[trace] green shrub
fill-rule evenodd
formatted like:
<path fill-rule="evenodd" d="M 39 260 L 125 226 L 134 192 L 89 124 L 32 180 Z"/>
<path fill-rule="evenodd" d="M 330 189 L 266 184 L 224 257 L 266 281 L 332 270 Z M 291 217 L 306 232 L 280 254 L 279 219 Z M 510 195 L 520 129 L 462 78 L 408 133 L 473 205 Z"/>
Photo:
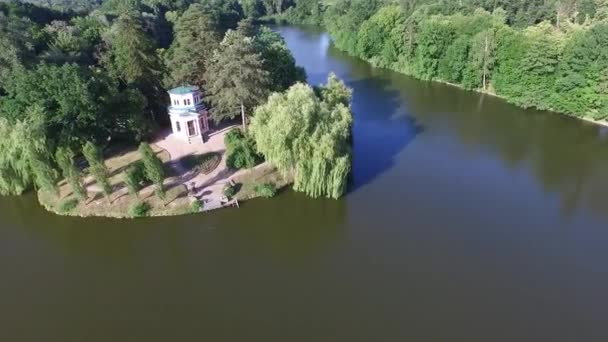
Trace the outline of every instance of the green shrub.
<path fill-rule="evenodd" d="M 250 136 L 245 134 L 239 129 L 234 129 L 225 134 L 226 156 L 226 162 L 228 167 L 235 170 L 252 168 L 264 161 L 262 155 L 258 153 L 254 139 Z"/>
<path fill-rule="evenodd" d="M 244 137 L 244 135 L 241 129 L 237 128 L 235 128 L 226 133 L 224 137 L 224 140 L 226 147 L 236 146 Z"/>
<path fill-rule="evenodd" d="M 59 212 L 64 213 L 70 212 L 71 211 L 77 207 L 79 203 L 78 199 L 74 198 L 69 198 L 60 203 L 59 208 Z"/>
<path fill-rule="evenodd" d="M 275 185 L 271 183 L 266 183 L 264 184 L 257 184 L 254 189 L 256 194 L 261 197 L 267 198 L 271 198 L 276 196 L 278 191 Z"/>
<path fill-rule="evenodd" d="M 138 196 L 138 192 L 141 188 L 143 182 L 144 184 L 145 178 L 143 169 L 143 165 L 141 162 L 137 162 L 129 166 L 126 170 L 123 175 L 123 180 L 129 192 L 132 196 L 136 197 Z"/>
<path fill-rule="evenodd" d="M 227 183 L 223 190 L 223 193 L 226 197 L 231 198 L 236 194 L 237 190 L 235 186 Z"/>
<path fill-rule="evenodd" d="M 201 201 L 197 199 L 191 203 L 191 212 L 194 213 L 199 213 L 203 210 L 204 206 L 204 203 Z"/>
<path fill-rule="evenodd" d="M 127 170 L 131 175 L 136 182 L 141 185 L 149 181 L 146 177 L 145 174 L 145 168 L 143 163 L 140 159 L 130 165 Z"/>
<path fill-rule="evenodd" d="M 151 208 L 150 204 L 147 202 L 137 202 L 130 208 L 129 212 L 132 217 L 145 217 L 149 215 Z"/>

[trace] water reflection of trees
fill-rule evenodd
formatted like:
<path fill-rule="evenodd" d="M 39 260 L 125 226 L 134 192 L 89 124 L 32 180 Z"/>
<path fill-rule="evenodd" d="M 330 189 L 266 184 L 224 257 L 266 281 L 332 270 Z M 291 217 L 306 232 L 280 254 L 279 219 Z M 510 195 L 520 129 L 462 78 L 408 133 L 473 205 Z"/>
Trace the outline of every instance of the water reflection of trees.
<path fill-rule="evenodd" d="M 499 98 L 467 91 L 447 85 L 421 81 L 387 70 L 372 68 L 367 62 L 351 57 L 331 46 L 328 51 L 330 58 L 349 65 L 348 76 L 357 87 L 375 89 L 372 93 L 380 91 L 391 94 L 389 101 L 394 101 L 397 92 L 401 105 L 407 107 L 408 114 L 414 117 L 417 125 L 435 130 L 441 129 L 443 134 L 451 135 L 470 149 L 471 153 L 489 153 L 503 161 L 511 169 L 525 169 L 535 177 L 545 192 L 558 194 L 563 214 L 569 216 L 581 207 L 600 214 L 608 214 L 608 182 L 605 176 L 608 170 L 608 129 L 558 114 L 516 107 Z M 375 103 L 383 100 L 360 91 L 358 101 Z M 394 109 L 400 105 L 393 104 Z"/>
<path fill-rule="evenodd" d="M 608 214 L 608 182 L 605 176 L 608 170 L 608 138 L 603 132 L 604 128 L 572 118 L 557 114 L 518 108 L 494 97 L 465 91 L 446 85 L 420 82 L 394 73 L 386 72 L 381 76 L 389 79 L 393 87 L 400 89 L 403 100 L 409 104 L 411 111 L 425 126 L 428 121 L 434 130 L 441 129 L 442 133 L 452 135 L 462 143 L 475 151 L 486 151 L 499 158 L 511 168 L 523 168 L 533 174 L 542 186 L 545 192 L 558 194 L 563 212 L 566 216 L 583 207 L 598 213 Z"/>

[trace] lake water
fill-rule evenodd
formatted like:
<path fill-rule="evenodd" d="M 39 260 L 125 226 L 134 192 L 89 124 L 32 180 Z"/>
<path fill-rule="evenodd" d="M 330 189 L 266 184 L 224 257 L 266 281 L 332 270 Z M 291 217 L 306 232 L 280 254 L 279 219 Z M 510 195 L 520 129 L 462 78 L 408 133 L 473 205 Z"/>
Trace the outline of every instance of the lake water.
<path fill-rule="evenodd" d="M 311 200 L 290 191 L 273 200 L 255 200 L 235 209 L 185 217 L 126 220 L 63 218 L 44 212 L 31 196 L 0 198 L 0 341 L 267 341 L 608 341 L 608 130 L 563 116 L 517 108 L 498 99 L 444 85 L 417 81 L 397 73 L 375 69 L 334 49 L 326 33 L 302 28 L 280 28 L 299 65 L 305 66 L 312 84 L 322 82 L 332 70 L 354 89 L 354 170 L 350 192 L 343 200 Z"/>

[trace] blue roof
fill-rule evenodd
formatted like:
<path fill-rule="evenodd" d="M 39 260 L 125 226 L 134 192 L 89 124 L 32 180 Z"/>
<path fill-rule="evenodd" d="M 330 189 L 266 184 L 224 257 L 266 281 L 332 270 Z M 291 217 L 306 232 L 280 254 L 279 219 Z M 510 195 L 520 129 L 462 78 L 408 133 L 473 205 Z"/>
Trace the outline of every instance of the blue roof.
<path fill-rule="evenodd" d="M 183 95 L 194 92 L 199 90 L 199 87 L 195 86 L 182 86 L 175 88 L 168 91 L 168 93 L 176 95 Z"/>

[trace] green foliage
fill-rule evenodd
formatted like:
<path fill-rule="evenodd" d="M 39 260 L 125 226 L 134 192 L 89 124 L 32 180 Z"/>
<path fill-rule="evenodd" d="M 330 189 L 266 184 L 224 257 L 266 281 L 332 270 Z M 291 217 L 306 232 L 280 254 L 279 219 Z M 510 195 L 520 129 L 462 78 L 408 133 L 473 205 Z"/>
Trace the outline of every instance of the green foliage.
<path fill-rule="evenodd" d="M 66 213 L 70 212 L 78 206 L 79 202 L 80 201 L 76 198 L 68 198 L 61 202 L 58 209 L 60 213 Z"/>
<path fill-rule="evenodd" d="M 225 134 L 226 156 L 226 163 L 228 167 L 235 170 L 242 169 L 250 169 L 263 162 L 263 156 L 260 155 L 255 146 L 255 141 L 252 136 L 245 134 L 239 129 L 234 129 Z"/>
<path fill-rule="evenodd" d="M 15 194 L 20 194 L 35 184 L 41 188 L 55 192 L 55 173 L 47 157 L 49 153 L 48 143 L 44 137 L 44 129 L 41 121 L 42 111 L 40 107 L 36 106 L 27 109 L 24 121 L 18 120 L 13 123 L 4 118 L 0 117 L 0 194 L 4 195 Z"/>
<path fill-rule="evenodd" d="M 162 162 L 154 152 L 148 143 L 141 143 L 139 147 L 139 151 L 141 158 L 141 160 L 144 166 L 144 170 L 146 177 L 156 185 L 155 193 L 159 199 L 164 200 L 165 194 L 164 184 L 165 176 L 165 171 L 164 166 Z"/>
<path fill-rule="evenodd" d="M 98 146 L 91 142 L 87 142 L 83 147 L 83 153 L 86 159 L 89 164 L 89 173 L 93 176 L 97 183 L 100 187 L 105 196 L 109 199 L 112 192 L 112 187 L 109 181 L 109 171 L 104 162 L 103 154 L 101 150 Z"/>
<path fill-rule="evenodd" d="M 271 198 L 276 196 L 278 192 L 275 185 L 271 183 L 266 183 L 264 184 L 257 184 L 254 189 L 256 194 L 261 197 L 267 198 Z"/>
<path fill-rule="evenodd" d="M 236 195 L 237 191 L 237 187 L 231 184 L 226 184 L 224 187 L 223 192 L 224 196 L 228 197 L 226 198 L 231 198 Z"/>
<path fill-rule="evenodd" d="M 306 74 L 304 69 L 296 66 L 295 60 L 280 34 L 263 25 L 258 31 L 254 39 L 254 44 L 256 49 L 260 54 L 263 61 L 263 68 L 269 73 L 270 81 L 269 86 L 272 91 L 283 91 L 297 82 L 306 82 Z"/>
<path fill-rule="evenodd" d="M 190 208 L 191 212 L 194 213 L 201 213 L 204 207 L 204 203 L 201 201 L 197 199 L 196 199 L 191 203 Z"/>
<path fill-rule="evenodd" d="M 50 164 L 50 162 L 46 156 L 36 151 L 31 152 L 30 168 L 34 177 L 34 182 L 39 188 L 43 190 L 51 193 L 56 196 L 60 195 L 56 186 L 56 173 Z"/>
<path fill-rule="evenodd" d="M 276 93 L 271 95 L 267 103 L 257 108 L 251 126 L 251 130 L 259 150 L 265 158 L 283 172 L 295 172 L 294 190 L 304 192 L 312 197 L 321 197 L 340 198 L 346 191 L 347 181 L 351 168 L 351 158 L 350 137 L 352 121 L 352 115 L 349 105 L 351 91 L 333 74 L 329 78 L 328 83 L 318 91 L 319 95 L 309 86 L 302 84 L 296 84 L 283 94 Z"/>
<path fill-rule="evenodd" d="M 416 73 L 419 78 L 430 80 L 437 77 L 440 62 L 454 38 L 454 28 L 450 22 L 438 19 L 431 19 L 422 23 L 417 38 L 416 61 L 415 67 Z"/>
<path fill-rule="evenodd" d="M 165 57 L 165 63 L 169 72 L 170 79 L 167 83 L 172 87 L 182 84 L 194 84 L 200 86 L 204 85 L 203 75 L 206 69 L 206 66 L 211 55 L 210 52 L 216 49 L 219 44 L 219 38 L 217 30 L 217 25 L 211 13 L 205 12 L 205 8 L 200 4 L 192 4 L 177 20 L 174 29 L 175 38 Z"/>
<path fill-rule="evenodd" d="M 138 193 L 141 188 L 143 183 L 146 181 L 145 174 L 144 165 L 140 162 L 136 162 L 129 166 L 125 171 L 123 175 L 123 181 L 127 188 L 130 195 L 136 198 L 138 197 Z"/>
<path fill-rule="evenodd" d="M 119 78 L 128 83 L 132 83 L 144 81 L 157 76 L 160 71 L 160 62 L 155 52 L 155 48 L 154 43 L 150 37 L 146 35 L 141 18 L 132 12 L 126 12 L 119 16 L 110 29 L 106 33 L 104 38 L 107 48 L 102 57 L 102 61 L 106 67 L 114 76 Z"/>
<path fill-rule="evenodd" d="M 142 201 L 144 202 L 137 202 L 129 208 L 129 213 L 131 217 L 138 218 L 150 216 L 149 215 L 152 208 L 148 202 Z"/>
<path fill-rule="evenodd" d="M 471 42 L 468 36 L 456 38 L 453 44 L 450 45 L 446 52 L 445 57 L 440 62 L 438 72 L 438 76 L 444 80 L 453 83 L 463 83 L 468 68 L 469 58 L 469 52 L 471 48 Z"/>
<path fill-rule="evenodd" d="M 74 152 L 68 147 L 59 147 L 55 154 L 55 159 L 61 170 L 63 176 L 69 184 L 72 191 L 75 196 L 80 200 L 86 200 L 87 196 L 87 192 L 85 187 L 83 183 L 82 176 L 80 171 L 77 167 L 74 162 Z"/>
<path fill-rule="evenodd" d="M 597 120 L 608 119 L 606 99 L 606 56 L 608 52 L 606 41 L 606 27 L 608 23 L 608 3 L 604 0 L 469 0 L 454 1 L 444 0 L 403 0 L 398 2 L 366 0 L 335 0 L 319 3 L 311 0 L 299 0 L 280 18 L 293 22 L 324 22 L 337 48 L 367 60 L 374 65 L 393 69 L 426 80 L 446 81 L 470 89 L 494 93 L 520 106 L 554 110 L 577 116 L 586 116 Z M 309 10 L 319 5 L 320 12 Z"/>
<path fill-rule="evenodd" d="M 403 52 L 404 47 L 405 25 L 406 18 L 400 6 L 389 6 L 381 9 L 373 16 L 363 24 L 357 35 L 357 54 L 367 59 L 372 59 L 373 63 L 379 66 L 387 67 L 393 64 Z"/>
<path fill-rule="evenodd" d="M 142 105 L 136 94 L 127 91 L 129 97 L 123 97 L 111 80 L 103 76 L 94 77 L 90 71 L 73 64 L 58 66 L 42 64 L 31 70 L 20 69 L 13 73 L 13 78 L 6 83 L 5 89 L 8 94 L 0 99 L 0 115 L 13 120 L 23 117 L 29 106 L 40 106 L 40 115 L 44 124 L 42 134 L 54 144 L 62 145 L 67 144 L 73 145 L 87 138 L 105 139 L 109 135 L 119 136 L 124 134 L 131 136 L 141 134 L 142 128 L 142 120 L 141 115 Z"/>
<path fill-rule="evenodd" d="M 236 31 L 229 30 L 220 45 L 219 49 L 215 51 L 205 74 L 209 96 L 207 98 L 212 104 L 211 116 L 217 122 L 223 119 L 236 117 L 240 112 L 243 116 L 243 124 L 245 125 L 245 115 L 244 111 L 253 108 L 263 101 L 267 95 L 269 82 L 268 73 L 263 67 L 263 61 L 255 46 L 251 37 L 246 37 Z"/>
<path fill-rule="evenodd" d="M 156 42 L 146 31 L 144 27 L 145 21 L 142 13 L 135 10 L 120 10 L 120 14 L 109 29 L 104 32 L 103 39 L 104 43 L 101 50 L 100 61 L 111 77 L 118 80 L 122 84 L 137 90 L 146 96 L 146 111 L 150 112 L 152 121 L 156 125 L 158 115 L 165 113 L 166 108 L 165 93 L 161 85 L 165 70 L 156 49 Z"/>

